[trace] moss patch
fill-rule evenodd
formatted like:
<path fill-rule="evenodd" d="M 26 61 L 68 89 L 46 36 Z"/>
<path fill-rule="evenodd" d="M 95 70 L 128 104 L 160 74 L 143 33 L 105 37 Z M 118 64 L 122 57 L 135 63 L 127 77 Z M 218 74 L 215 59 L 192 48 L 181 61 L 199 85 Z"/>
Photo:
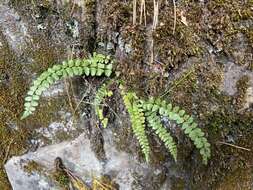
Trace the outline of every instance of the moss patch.
<path fill-rule="evenodd" d="M 51 174 L 53 178 L 53 179 L 62 189 L 67 190 L 69 189 L 70 180 L 68 176 L 65 172 L 61 171 L 56 171 Z"/>
<path fill-rule="evenodd" d="M 22 166 L 24 167 L 24 171 L 30 174 L 32 174 L 34 172 L 41 173 L 43 169 L 43 166 L 37 162 L 33 160 L 29 161 L 25 164 L 27 165 Z"/>
<path fill-rule="evenodd" d="M 69 107 L 65 99 L 56 99 L 53 101 L 47 103 L 43 102 L 38 111 L 33 117 L 23 121 L 20 121 L 20 117 L 23 110 L 23 99 L 30 83 L 26 79 L 28 77 L 24 70 L 28 70 L 26 66 L 22 64 L 23 60 L 16 57 L 14 52 L 11 51 L 2 34 L 0 34 L 0 39 L 2 43 L 0 54 L 0 76 L 1 74 L 0 89 L 1 93 L 0 98 L 0 139 L 1 137 L 0 146 L 0 153 L 1 157 L 0 162 L 0 176 L 0 185 L 1 189 L 5 189 L 7 183 L 7 179 L 3 170 L 3 166 L 7 160 L 9 158 L 13 155 L 18 155 L 24 153 L 27 147 L 28 140 L 30 139 L 34 129 L 47 126 L 53 118 L 57 118 L 57 112 L 63 107 Z M 37 62 L 36 62 L 30 67 L 33 67 L 33 72 L 41 72 L 41 70 L 47 67 L 53 59 L 49 59 L 56 56 L 52 54 L 53 51 L 49 49 L 42 52 L 37 51 L 35 57 Z M 45 50 L 48 46 L 44 46 Z M 48 60 L 45 59 L 47 56 Z"/>

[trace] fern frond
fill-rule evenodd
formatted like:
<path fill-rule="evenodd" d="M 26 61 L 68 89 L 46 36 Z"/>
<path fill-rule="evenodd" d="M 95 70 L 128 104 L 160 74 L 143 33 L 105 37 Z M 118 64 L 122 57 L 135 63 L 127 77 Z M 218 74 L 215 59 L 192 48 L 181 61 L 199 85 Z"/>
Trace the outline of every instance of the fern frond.
<path fill-rule="evenodd" d="M 195 123 L 193 117 L 190 116 L 186 114 L 184 110 L 180 109 L 178 106 L 174 107 L 173 108 L 172 104 L 166 102 L 159 99 L 150 98 L 150 99 L 146 101 L 142 101 L 142 106 L 145 111 L 150 111 L 158 113 L 162 116 L 168 117 L 169 119 L 174 121 L 181 126 L 181 127 L 186 135 L 192 140 L 194 144 L 199 150 L 202 157 L 204 163 L 207 164 L 207 162 L 211 155 L 210 145 L 207 140 L 204 136 L 205 135 L 200 128 L 197 127 L 197 123 Z"/>
<path fill-rule="evenodd" d="M 162 124 L 160 119 L 156 112 L 148 111 L 144 113 L 147 120 L 148 124 L 155 132 L 158 136 L 163 142 L 166 148 L 169 150 L 173 157 L 176 162 L 177 158 L 177 148 L 176 144 L 173 139 L 171 135 Z"/>
<path fill-rule="evenodd" d="M 125 93 L 123 89 L 121 92 L 125 106 L 129 114 L 131 122 L 134 135 L 136 136 L 139 142 L 146 161 L 149 162 L 150 147 L 149 144 L 147 136 L 145 132 L 145 119 L 142 107 L 140 105 L 138 102 L 138 99 L 135 93 L 129 92 Z"/>
<path fill-rule="evenodd" d="M 89 76 L 89 75 L 94 76 L 99 76 L 104 75 L 108 77 L 112 74 L 112 61 L 110 61 L 110 57 L 99 54 L 94 53 L 92 58 L 81 60 L 80 59 L 65 61 L 61 64 L 55 65 L 51 68 L 41 74 L 33 83 L 29 90 L 25 99 L 24 109 L 25 110 L 21 118 L 22 119 L 26 118 L 33 113 L 38 105 L 38 102 L 43 91 L 49 88 L 52 84 L 58 80 L 68 77 L 84 75 Z"/>
<path fill-rule="evenodd" d="M 106 128 L 108 123 L 108 118 L 104 117 L 103 112 L 103 103 L 106 97 L 110 97 L 114 94 L 113 93 L 112 91 L 108 89 L 112 81 L 108 81 L 110 82 L 104 84 L 98 89 L 94 99 L 94 105 L 96 114 L 103 127 Z"/>

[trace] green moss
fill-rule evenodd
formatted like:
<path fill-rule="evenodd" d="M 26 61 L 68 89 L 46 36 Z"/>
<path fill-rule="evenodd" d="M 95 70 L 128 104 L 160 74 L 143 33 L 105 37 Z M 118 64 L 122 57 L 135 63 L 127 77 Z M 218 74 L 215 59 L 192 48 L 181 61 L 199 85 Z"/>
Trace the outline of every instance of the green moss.
<path fill-rule="evenodd" d="M 238 169 L 229 173 L 228 174 L 220 183 L 219 185 L 218 183 L 216 189 L 219 190 L 227 189 L 232 190 L 238 190 L 238 187 L 245 190 L 249 190 L 251 189 L 250 185 L 251 187 L 250 181 L 252 181 L 252 170 L 250 169 L 249 169 L 242 168 Z"/>
<path fill-rule="evenodd" d="M 60 187 L 65 190 L 66 188 L 66 190 L 69 189 L 70 180 L 68 176 L 65 172 L 61 171 L 58 171 L 54 172 L 51 174 L 54 181 L 58 183 L 56 184 L 59 184 Z"/>
<path fill-rule="evenodd" d="M 242 76 L 237 82 L 236 85 L 237 89 L 237 93 L 235 98 L 234 103 L 237 109 L 243 109 L 245 104 L 246 104 L 246 93 L 249 86 L 250 78 L 246 75 Z"/>
<path fill-rule="evenodd" d="M 231 21 L 235 21 L 246 20 L 252 18 L 252 12 L 250 8 L 251 1 L 247 1 L 241 2 L 243 1 L 229 0 L 213 0 L 215 1 L 211 1 L 208 5 L 210 9 L 214 9 L 225 10 L 228 14 L 228 15 L 231 19 Z"/>
<path fill-rule="evenodd" d="M 64 59 L 60 56 L 64 54 L 66 50 L 63 49 L 63 47 L 51 45 L 45 40 L 40 37 L 42 36 L 38 36 L 33 38 L 33 42 L 30 44 L 28 44 L 28 46 L 25 51 L 26 55 L 31 57 L 32 58 L 34 63 L 37 63 L 35 64 L 30 64 L 24 69 L 28 70 L 33 73 L 41 73 L 53 65 L 57 63 L 59 63 L 60 58 L 62 59 Z M 34 50 L 34 47 L 38 47 L 36 48 Z"/>
<path fill-rule="evenodd" d="M 219 142 L 226 142 L 250 149 L 253 145 L 251 140 L 250 140 L 253 134 L 253 128 L 252 113 L 248 112 L 241 115 L 234 111 L 231 112 L 230 104 L 224 104 L 219 111 L 215 112 L 206 119 L 206 126 L 208 126 L 209 138 L 213 141 L 212 158 L 209 167 L 204 168 L 194 165 L 192 169 L 193 173 L 193 176 L 197 176 L 199 177 L 194 179 L 191 185 L 192 189 L 200 189 L 208 187 L 208 188 L 213 189 L 221 183 L 225 182 L 228 176 L 240 170 L 245 172 L 240 176 L 245 176 L 251 162 L 252 156 L 252 152 L 250 152 L 225 145 L 219 144 Z M 213 124 L 215 124 L 218 130 L 213 131 Z M 250 187 L 249 183 L 247 187 L 248 188 Z"/>
<path fill-rule="evenodd" d="M 131 11 L 132 11 L 131 7 L 131 3 L 127 2 L 120 1 L 114 0 L 107 0 L 103 7 L 103 12 L 105 17 L 105 23 L 107 23 L 108 24 L 107 29 L 112 30 L 116 30 L 126 24 L 129 24 L 130 20 Z"/>
<path fill-rule="evenodd" d="M 29 77 L 24 72 L 24 70 L 31 70 L 36 73 L 40 73 L 44 69 L 48 67 L 48 65 L 52 64 L 51 61 L 55 61 L 55 54 L 52 54 L 53 50 L 47 47 L 47 45 L 43 46 L 44 49 L 29 53 L 34 53 L 34 62 L 31 67 L 22 64 L 22 60 L 15 56 L 15 53 L 10 50 L 6 42 L 2 44 L 0 54 L 0 74 L 1 78 L 0 85 L 0 89 L 1 93 L 0 98 L 0 139 L 1 137 L 0 146 L 0 164 L 0 186 L 4 190 L 8 181 L 3 170 L 3 164 L 13 155 L 18 155 L 23 153 L 26 149 L 28 140 L 31 136 L 34 129 L 41 127 L 46 127 L 54 117 L 58 117 L 57 113 L 63 106 L 68 107 L 68 103 L 66 102 L 66 98 L 57 98 L 40 106 L 39 110 L 32 119 L 29 119 L 24 121 L 20 121 L 20 117 L 22 112 L 23 99 L 25 95 L 30 82 L 25 79 Z M 6 41 L 0 32 L 1 43 Z"/>
<path fill-rule="evenodd" d="M 95 17 L 96 11 L 96 1 L 94 0 L 87 0 L 89 1 L 84 1 L 84 13 L 85 11 L 84 18 L 85 22 L 84 23 L 85 32 L 82 33 L 83 37 L 82 37 L 85 51 L 86 50 L 88 50 L 89 53 L 91 53 L 94 51 L 96 38 L 96 15 Z"/>
<path fill-rule="evenodd" d="M 242 25 L 243 21 L 249 20 L 253 18 L 252 10 L 250 8 L 250 1 L 243 1 L 245 2 L 235 0 L 231 1 L 227 0 L 219 1 L 221 0 L 216 0 L 208 2 L 208 8 L 213 15 L 209 19 L 215 33 L 213 40 L 219 40 L 219 45 L 223 50 L 226 53 L 232 57 L 237 64 L 244 65 L 249 65 L 250 61 L 247 57 L 251 55 L 242 55 L 243 57 L 238 56 L 238 39 L 245 37 L 240 37 L 241 33 L 248 33 L 251 28 L 246 25 Z M 244 42 L 249 45 L 244 49 L 245 53 L 252 52 L 252 47 L 250 47 L 248 42 Z M 222 39 L 218 39 L 218 35 L 222 35 Z"/>
<path fill-rule="evenodd" d="M 129 25 L 132 8 L 131 10 L 131 4 L 132 3 L 128 2 L 113 0 L 109 0 L 107 1 L 102 1 L 96 6 L 101 8 L 100 12 L 99 10 L 99 15 L 100 23 L 104 23 L 104 24 L 100 26 L 99 30 L 95 31 L 97 32 L 96 37 L 98 42 L 108 43 L 109 42 L 115 43 L 115 34 L 121 31 L 122 27 L 125 26 Z"/>
<path fill-rule="evenodd" d="M 41 173 L 43 170 L 43 166 L 37 162 L 33 160 L 29 161 L 27 162 L 29 163 L 25 163 L 27 164 L 22 167 L 24 167 L 24 171 L 28 173 L 28 174 L 32 174 L 34 172 Z"/>
<path fill-rule="evenodd" d="M 195 67 L 194 72 L 190 73 L 186 79 L 182 80 L 190 70 L 187 71 L 174 81 L 171 86 L 173 89 L 168 95 L 171 100 L 185 109 L 189 110 L 188 112 L 193 114 L 208 135 L 208 138 L 212 145 L 212 156 L 208 167 L 201 166 L 195 161 L 191 162 L 190 172 L 192 173 L 191 186 L 192 189 L 200 189 L 207 188 L 214 189 L 221 181 L 225 180 L 225 176 L 239 168 L 245 168 L 245 163 L 250 163 L 252 153 L 224 145 L 216 144 L 219 142 L 227 142 L 248 148 L 252 147 L 251 137 L 253 134 L 253 119 L 252 121 L 253 114 L 250 110 L 246 111 L 242 114 L 238 114 L 237 103 L 233 100 L 239 96 L 237 95 L 234 97 L 223 94 L 219 89 L 223 77 L 222 73 L 223 69 L 217 64 L 208 66 L 206 65 Z M 247 85 L 248 77 L 242 77 L 237 84 L 239 88 L 238 94 L 244 94 Z M 185 158 L 187 154 L 183 152 L 179 152 L 179 158 L 183 153 Z M 192 154 L 190 151 L 188 154 Z"/>
<path fill-rule="evenodd" d="M 140 91 L 141 87 L 140 81 L 141 81 L 145 80 L 143 79 L 148 76 L 144 71 L 145 49 L 145 40 L 146 36 L 144 27 L 140 26 L 134 26 L 136 27 L 126 28 L 123 33 L 123 38 L 125 39 L 126 43 L 131 44 L 131 48 L 133 49 L 133 54 L 125 59 L 124 59 L 117 65 L 117 69 L 121 74 L 121 79 L 125 81 L 127 86 L 131 86 L 136 91 Z"/>
<path fill-rule="evenodd" d="M 186 108 L 186 109 L 189 113 L 192 109 L 191 109 L 193 101 L 194 101 L 193 98 L 192 94 L 196 92 L 198 90 L 197 81 L 198 77 L 197 72 L 195 68 L 191 68 L 182 73 L 181 76 L 170 83 L 165 91 L 162 95 L 163 96 L 168 96 L 171 101 L 172 101 L 177 105 L 179 105 Z"/>
<path fill-rule="evenodd" d="M 154 47 L 159 57 L 159 61 L 166 65 L 168 70 L 176 68 L 185 61 L 187 57 L 192 56 L 198 56 L 201 52 L 201 47 L 194 31 L 192 28 L 187 26 L 181 22 L 177 22 L 175 32 L 173 34 L 174 20 L 173 16 L 167 16 L 169 15 L 173 15 L 173 6 L 167 6 L 164 10 L 159 13 L 159 20 L 160 24 L 155 31 L 153 35 L 154 41 Z"/>
<path fill-rule="evenodd" d="M 0 179 L 1 177 L 0 184 L 1 189 L 5 189 L 5 185 L 8 183 L 6 177 L 5 173 L 3 170 L 3 165 L 11 155 L 15 155 L 23 151 L 25 147 L 26 142 L 25 141 L 28 134 L 26 129 L 22 129 L 18 131 L 15 130 L 15 127 L 18 121 L 19 115 L 21 112 L 21 106 L 23 103 L 22 97 L 25 89 L 26 89 L 26 82 L 23 77 L 22 68 L 21 64 L 16 64 L 17 59 L 12 51 L 8 47 L 7 43 L 3 43 L 0 50 L 0 74 L 5 77 L 0 81 L 0 89 L 1 93 L 0 98 L 0 139 L 1 137 L 0 146 Z M 2 34 L 0 33 L 1 42 L 6 42 Z"/>
<path fill-rule="evenodd" d="M 172 177 L 172 189 L 175 190 L 184 190 L 186 185 L 184 180 L 182 178 L 178 178 L 174 177 L 173 179 Z"/>
<path fill-rule="evenodd" d="M 11 187 L 7 179 L 7 176 L 4 170 L 2 169 L 0 169 L 0 188 L 6 190 L 4 189 L 8 190 L 12 188 Z"/>
<path fill-rule="evenodd" d="M 192 31 L 211 45 L 220 52 L 225 54 L 234 59 L 235 62 L 240 65 L 246 65 L 249 69 L 253 66 L 249 58 L 252 54 L 252 46 L 250 42 L 252 29 L 251 28 L 249 22 L 253 17 L 251 6 L 251 1 L 223 0 L 215 0 L 206 2 L 204 5 L 198 2 L 190 0 L 185 0 L 177 7 L 179 12 L 181 12 L 185 17 L 188 24 Z M 244 49 L 245 53 L 238 51 L 238 45 L 244 45 Z M 250 40 L 244 42 L 245 37 Z M 179 20 L 181 15 L 178 15 Z M 203 49 L 206 49 L 205 45 Z"/>

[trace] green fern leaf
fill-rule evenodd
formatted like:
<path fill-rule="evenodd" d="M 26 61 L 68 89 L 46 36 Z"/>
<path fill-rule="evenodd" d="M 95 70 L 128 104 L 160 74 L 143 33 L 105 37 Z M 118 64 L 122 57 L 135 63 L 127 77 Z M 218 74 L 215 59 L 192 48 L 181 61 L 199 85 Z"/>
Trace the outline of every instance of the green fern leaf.
<path fill-rule="evenodd" d="M 90 75 L 90 68 L 86 67 L 87 68 L 84 68 L 85 75 L 88 76 Z"/>
<path fill-rule="evenodd" d="M 143 110 L 144 108 L 146 113 L 151 111 L 162 116 L 168 117 L 169 119 L 174 121 L 181 126 L 181 127 L 186 135 L 192 140 L 194 144 L 199 150 L 202 157 L 204 163 L 206 164 L 208 159 L 210 158 L 210 145 L 207 141 L 207 140 L 204 136 L 204 134 L 201 129 L 197 127 L 197 125 L 194 121 L 193 117 L 190 116 L 186 114 L 184 110 L 180 110 L 179 106 L 174 107 L 170 104 L 165 103 L 159 99 L 154 101 L 154 99 L 150 99 L 143 103 Z M 163 133 L 163 130 L 159 128 L 160 129 L 156 129 L 156 133 L 159 134 L 159 133 Z M 154 118 L 153 119 L 149 117 L 150 122 L 157 122 L 157 120 L 153 120 Z"/>
<path fill-rule="evenodd" d="M 97 116 L 101 123 L 104 128 L 106 128 L 108 123 L 108 118 L 104 117 L 103 113 L 103 109 L 104 105 L 103 106 L 106 97 L 109 97 L 113 95 L 113 93 L 110 89 L 109 91 L 109 87 L 112 82 L 113 81 L 108 81 L 108 82 L 104 84 L 97 90 L 93 103 L 95 110 Z"/>
<path fill-rule="evenodd" d="M 125 106 L 129 114 L 131 122 L 134 135 L 136 136 L 139 142 L 146 161 L 149 162 L 150 147 L 149 144 L 147 136 L 145 132 L 145 119 L 144 114 L 142 108 L 138 102 L 138 100 L 136 94 L 129 92 L 127 93 L 126 94 L 122 88 L 121 92 Z"/>
<path fill-rule="evenodd" d="M 58 65 L 54 65 L 52 68 L 48 68 L 47 71 L 43 72 L 33 83 L 33 84 L 30 88 L 25 99 L 24 109 L 26 110 L 21 118 L 23 119 L 25 118 L 34 111 L 35 111 L 35 108 L 38 104 L 39 98 L 43 91 L 50 87 L 54 82 L 63 78 L 82 75 L 84 72 L 86 76 L 92 75 L 93 76 L 100 76 L 105 73 L 104 72 L 103 68 L 107 69 L 105 74 L 106 76 L 110 76 L 112 72 L 112 63 L 113 62 L 109 63 L 110 61 L 107 57 L 101 54 L 94 54 L 94 56 L 89 59 L 81 60 L 79 59 L 75 60 L 63 61 L 63 63 Z M 110 63 L 107 65 L 105 64 Z M 30 103 L 33 102 L 32 104 Z"/>
<path fill-rule="evenodd" d="M 105 72 L 105 76 L 110 77 L 112 73 L 112 70 L 108 70 L 108 69 L 103 72 Z"/>
<path fill-rule="evenodd" d="M 148 126 L 149 126 L 155 131 L 158 136 L 164 143 L 164 144 L 168 150 L 169 150 L 175 161 L 177 160 L 177 148 L 175 143 L 172 137 L 168 131 L 163 127 L 159 117 L 156 114 L 156 113 L 148 111 L 148 112 L 145 113 L 147 121 L 148 121 Z"/>
<path fill-rule="evenodd" d="M 109 64 L 105 66 L 106 70 L 110 70 L 111 71 L 113 66 L 111 62 L 110 64 Z"/>
<path fill-rule="evenodd" d="M 74 75 L 74 73 L 72 68 L 70 67 L 68 68 L 66 68 L 66 72 L 67 72 L 69 77 L 75 76 Z"/>
<path fill-rule="evenodd" d="M 82 61 L 80 59 L 76 59 L 78 60 L 75 60 L 75 65 L 76 67 L 80 67 L 82 65 Z"/>
<path fill-rule="evenodd" d="M 97 69 L 95 68 L 91 68 L 91 76 L 95 76 L 96 74 Z"/>
<path fill-rule="evenodd" d="M 99 68 L 97 70 L 96 76 L 101 76 L 103 74 L 104 70 Z"/>

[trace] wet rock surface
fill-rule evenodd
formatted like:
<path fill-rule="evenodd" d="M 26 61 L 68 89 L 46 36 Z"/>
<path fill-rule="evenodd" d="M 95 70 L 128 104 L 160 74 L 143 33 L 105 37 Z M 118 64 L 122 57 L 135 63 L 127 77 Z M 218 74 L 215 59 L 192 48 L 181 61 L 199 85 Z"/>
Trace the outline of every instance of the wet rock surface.
<path fill-rule="evenodd" d="M 65 165 L 89 184 L 92 178 L 91 172 L 97 176 L 107 175 L 119 185 L 121 189 L 147 190 L 170 189 L 174 190 L 209 189 L 242 189 L 249 190 L 253 188 L 253 162 L 252 158 L 253 114 L 253 71 L 252 2 L 248 1 L 225 0 L 203 1 L 177 1 L 176 13 L 177 19 L 175 29 L 174 24 L 173 11 L 173 2 L 163 1 L 159 6 L 159 22 L 155 30 L 151 32 L 153 17 L 153 1 L 146 1 L 146 25 L 137 10 L 137 24 L 133 26 L 132 19 L 133 12 L 132 1 L 119 1 L 115 0 L 101 1 L 31 1 L 1 0 L 0 5 L 0 154 L 0 189 L 9 190 L 12 186 L 13 190 L 32 189 L 44 189 L 61 188 L 49 175 L 55 168 L 53 160 L 58 156 L 62 158 Z M 128 115 L 119 96 L 114 97 L 109 104 L 114 113 L 110 112 L 109 129 L 101 129 L 97 122 L 89 122 L 95 119 L 91 102 L 94 96 L 95 90 L 105 79 L 96 79 L 77 77 L 70 80 L 60 81 L 43 93 L 39 108 L 33 116 L 24 121 L 19 119 L 23 110 L 23 100 L 30 84 L 41 72 L 53 65 L 69 58 L 86 57 L 93 51 L 113 55 L 117 63 L 117 71 L 121 79 L 125 81 L 127 86 L 143 97 L 160 96 L 176 105 L 180 106 L 195 117 L 211 144 L 212 156 L 207 166 L 203 165 L 197 150 L 176 124 L 165 119 L 164 123 L 178 143 L 179 158 L 176 164 L 165 148 L 151 131 L 147 131 L 152 146 L 151 163 L 145 164 L 138 142 L 132 132 Z M 26 164 L 36 162 L 41 167 L 27 168 Z M 237 149 L 232 145 L 238 145 Z M 239 147 L 252 150 L 244 150 Z"/>

